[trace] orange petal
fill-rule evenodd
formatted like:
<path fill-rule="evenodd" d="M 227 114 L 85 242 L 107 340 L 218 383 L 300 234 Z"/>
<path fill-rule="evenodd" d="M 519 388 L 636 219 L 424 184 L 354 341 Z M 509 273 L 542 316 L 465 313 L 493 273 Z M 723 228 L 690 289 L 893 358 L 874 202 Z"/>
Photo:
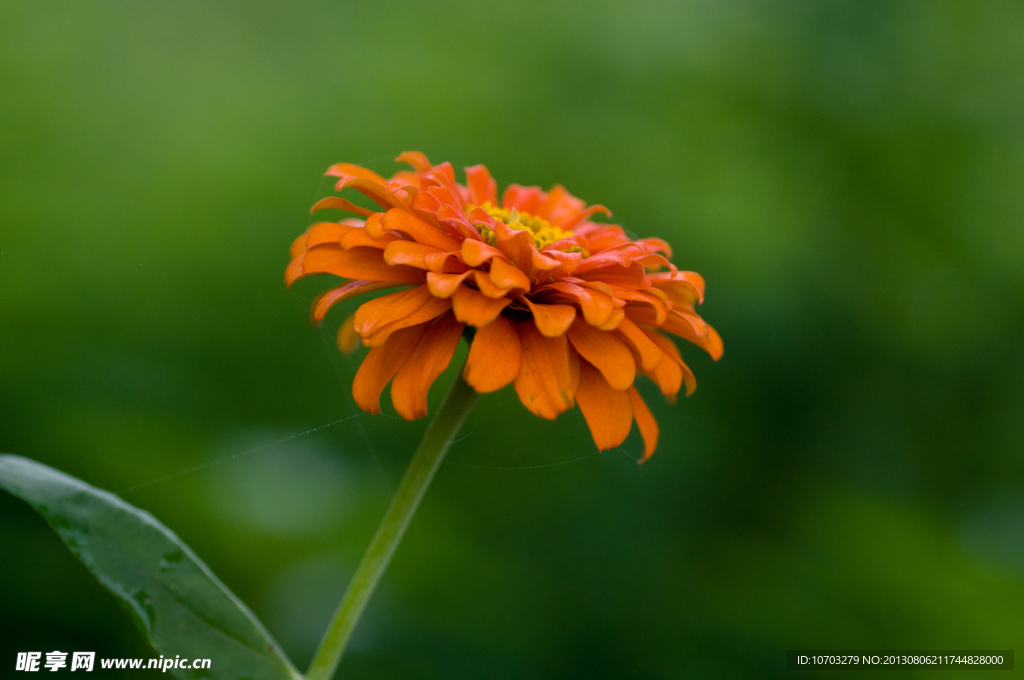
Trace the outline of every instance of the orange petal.
<path fill-rule="evenodd" d="M 612 213 L 604 205 L 595 204 L 561 221 L 556 225 L 565 230 L 571 230 L 577 225 L 588 219 L 592 215 L 599 212 L 603 212 L 606 216 L 611 217 Z"/>
<path fill-rule="evenodd" d="M 510 289 L 499 288 L 492 282 L 487 273 L 478 270 L 474 270 L 474 280 L 480 291 L 489 297 L 497 299 L 504 298 Z"/>
<path fill-rule="evenodd" d="M 613 310 L 613 311 L 608 320 L 598 326 L 599 330 L 608 331 L 616 330 L 621 323 L 625 318 L 625 311 L 620 308 Z"/>
<path fill-rule="evenodd" d="M 412 166 L 416 171 L 420 173 L 429 171 L 433 167 L 426 155 L 418 151 L 405 151 L 395 158 L 395 162 L 405 162 Z"/>
<path fill-rule="evenodd" d="M 665 322 L 659 325 L 654 310 L 646 307 L 627 306 L 626 313 L 635 322 L 657 326 L 662 330 L 683 338 L 695 344 L 703 349 L 716 361 L 722 356 L 723 348 L 721 337 L 695 313 L 674 308 L 668 312 Z"/>
<path fill-rule="evenodd" d="M 398 236 L 390 234 L 385 231 L 382 222 L 383 213 L 378 212 L 369 216 L 365 221 L 364 228 L 369 237 L 376 240 L 381 240 L 393 236 Z"/>
<path fill-rule="evenodd" d="M 455 186 L 456 184 L 454 169 L 450 162 L 446 161 L 433 167 L 432 170 L 443 178 L 438 180 L 443 184 L 449 186 Z"/>
<path fill-rule="evenodd" d="M 521 297 L 527 304 L 532 312 L 537 329 L 544 335 L 548 337 L 558 337 L 565 333 L 576 317 L 576 308 L 566 305 L 558 305 L 536 304 L 524 297 Z"/>
<path fill-rule="evenodd" d="M 420 176 L 417 171 L 399 170 L 392 175 L 388 182 L 388 186 L 394 191 L 397 186 L 407 192 L 412 188 L 414 194 L 419 192 L 422 187 Z"/>
<path fill-rule="evenodd" d="M 516 324 L 521 344 L 520 369 L 514 380 L 515 391 L 526 408 L 539 417 L 552 420 L 560 413 L 572 407 L 580 378 L 579 357 L 570 347 L 564 335 L 552 338 L 543 336 L 532 322 L 521 322 Z"/>
<path fill-rule="evenodd" d="M 534 270 L 543 271 L 552 271 L 562 267 L 562 262 L 558 259 L 550 257 L 540 251 L 531 243 L 527 249 L 529 259 L 527 261 L 530 266 L 530 274 L 536 274 Z"/>
<path fill-rule="evenodd" d="M 635 387 L 630 387 L 628 391 L 633 417 L 636 421 L 644 442 L 644 455 L 637 463 L 642 463 L 651 457 L 657 446 L 659 435 L 659 427 L 656 420 L 645 402 Z"/>
<path fill-rule="evenodd" d="M 576 401 L 588 425 L 596 445 L 601 451 L 618 446 L 625 440 L 629 433 L 632 423 L 632 410 L 629 396 L 626 390 L 613 389 L 598 370 L 585 361 L 581 361 L 579 385 L 576 395 Z"/>
<path fill-rule="evenodd" d="M 411 241 L 397 240 L 388 244 L 383 253 L 384 260 L 391 265 L 406 265 L 422 269 L 428 269 L 424 259 L 426 255 L 439 252 L 435 247 Z"/>
<path fill-rule="evenodd" d="M 439 250 L 424 255 L 424 263 L 429 271 L 440 273 L 461 273 L 469 270 L 459 259 L 459 251 L 455 251 L 445 252 Z"/>
<path fill-rule="evenodd" d="M 526 274 L 502 258 L 494 258 L 491 262 L 491 268 L 489 274 L 490 279 L 497 287 L 507 289 L 518 288 L 528 292 L 531 287 L 530 281 Z"/>
<path fill-rule="evenodd" d="M 675 272 L 662 272 L 649 275 L 651 283 L 666 292 L 674 304 L 692 307 L 694 302 L 703 303 L 705 288 L 705 280 L 699 273 L 688 271 L 679 271 Z"/>
<path fill-rule="evenodd" d="M 496 221 L 494 225 L 495 242 L 498 248 L 512 264 L 525 270 L 530 268 L 532 263 L 531 249 L 536 250 L 531 233 L 527 230 L 518 230 L 509 228 L 500 221 Z M 554 266 L 558 266 L 558 262 L 554 262 Z"/>
<path fill-rule="evenodd" d="M 666 305 L 667 298 L 663 301 L 664 293 L 656 288 L 650 288 L 648 292 L 639 291 L 612 283 L 609 287 L 611 289 L 613 296 L 621 300 L 639 303 L 650 307 L 655 311 L 656 324 L 660 325 L 665 322 L 668 309 L 670 305 Z"/>
<path fill-rule="evenodd" d="M 679 350 L 671 339 L 653 330 L 643 329 L 644 334 L 648 336 L 651 340 L 661 348 L 666 359 L 655 370 L 653 379 L 659 386 L 664 394 L 673 396 L 679 391 L 681 382 L 685 382 L 687 388 L 685 396 L 690 396 L 695 390 L 697 385 L 694 374 L 682 359 Z M 669 381 L 663 387 L 662 380 Z M 665 387 L 674 388 L 667 392 Z"/>
<path fill-rule="evenodd" d="M 350 176 L 370 180 L 382 185 L 386 184 L 386 180 L 376 173 L 363 167 L 347 163 L 339 163 L 331 166 L 324 174 L 326 176 L 332 176 L 342 178 Z"/>
<path fill-rule="evenodd" d="M 319 222 L 309 227 L 303 236 L 303 245 L 305 250 L 309 250 L 316 246 L 326 244 L 338 244 L 343 236 L 356 228 L 352 226 L 336 222 Z"/>
<path fill-rule="evenodd" d="M 565 332 L 574 347 L 584 359 L 599 370 L 612 388 L 616 390 L 624 390 L 631 386 L 635 377 L 635 364 L 629 347 L 613 332 L 602 331 L 591 326 L 581 319 L 577 319 Z"/>
<path fill-rule="evenodd" d="M 500 251 L 494 247 L 477 240 L 466 239 L 462 244 L 461 249 L 463 262 L 472 267 L 477 267 L 491 259 L 496 257 L 500 258 L 504 257 Z"/>
<path fill-rule="evenodd" d="M 305 252 L 306 248 L 305 243 L 306 234 L 304 233 L 294 239 L 289 248 L 289 256 L 293 259 Z"/>
<path fill-rule="evenodd" d="M 354 315 L 350 315 L 342 322 L 337 335 L 337 343 L 341 351 L 345 354 L 352 354 L 361 344 L 360 339 L 354 328 Z"/>
<path fill-rule="evenodd" d="M 615 305 L 611 296 L 603 292 L 567 282 L 555 282 L 544 286 L 541 290 L 552 290 L 560 296 L 570 298 L 578 303 L 587 323 L 598 326 L 608 321 L 615 308 Z"/>
<path fill-rule="evenodd" d="M 452 296 L 452 308 L 457 319 L 478 328 L 481 328 L 491 323 L 512 300 L 507 297 L 494 299 L 463 285 L 458 287 Z"/>
<path fill-rule="evenodd" d="M 584 209 L 586 205 L 584 201 L 573 196 L 561 184 L 556 184 L 548 191 L 546 196 L 538 206 L 535 214 L 546 219 L 554 224 L 558 223 L 563 219 Z"/>
<path fill-rule="evenodd" d="M 724 352 L 724 344 L 720 336 L 716 330 L 709 325 L 708 328 L 708 337 L 707 350 L 713 359 L 716 361 L 721 358 Z"/>
<path fill-rule="evenodd" d="M 470 200 L 478 206 L 486 202 L 497 204 L 497 184 L 492 178 L 487 168 L 483 165 L 475 165 L 477 166 L 466 167 L 465 171 L 468 187 L 470 191 Z"/>
<path fill-rule="evenodd" d="M 672 258 L 673 251 L 670 244 L 665 240 L 655 237 L 644 237 L 637 242 L 645 244 L 651 252 L 662 252 L 668 258 Z"/>
<path fill-rule="evenodd" d="M 645 375 L 657 385 L 662 394 L 666 396 L 667 400 L 671 403 L 676 403 L 677 395 L 683 383 L 683 371 L 679 364 L 670 358 L 662 361 L 653 371 L 645 372 Z"/>
<path fill-rule="evenodd" d="M 293 256 L 286 268 L 284 276 L 284 281 L 288 289 L 297 280 L 303 277 L 303 261 L 306 253 L 305 250 L 300 250 L 298 254 Z"/>
<path fill-rule="evenodd" d="M 459 274 L 451 274 L 428 272 L 426 276 L 427 284 L 431 292 L 435 297 L 442 298 L 448 298 L 452 296 L 466 277 L 473 273 L 472 270 Z"/>
<path fill-rule="evenodd" d="M 456 321 L 451 313 L 444 315 L 431 325 L 408 358 L 395 375 L 391 388 L 392 402 L 398 414 L 409 421 L 428 414 L 427 395 L 431 386 L 436 379 L 448 366 L 458 344 L 464 325 Z"/>
<path fill-rule="evenodd" d="M 643 370 L 649 372 L 655 370 L 664 358 L 664 354 L 660 347 L 656 344 L 632 321 L 624 318 L 616 330 L 641 359 L 641 366 Z"/>
<path fill-rule="evenodd" d="M 545 193 L 538 187 L 527 187 L 516 184 L 510 184 L 506 189 L 502 197 L 502 207 L 508 209 L 514 208 L 521 212 L 525 212 L 534 215 L 538 214 L 538 208 Z"/>
<path fill-rule="evenodd" d="M 336 183 L 335 190 L 340 191 L 346 188 L 353 188 L 360 192 L 385 209 L 401 209 L 406 206 L 384 185 L 374 180 L 345 176 Z"/>
<path fill-rule="evenodd" d="M 582 259 L 583 254 L 579 252 L 568 253 L 556 250 L 548 249 L 543 252 L 549 259 L 553 259 L 560 263 L 560 273 L 563 275 L 568 275 L 572 273 Z"/>
<path fill-rule="evenodd" d="M 327 312 L 337 303 L 354 296 L 380 289 L 402 285 L 403 283 L 390 281 L 378 282 L 359 280 L 354 280 L 320 293 L 313 301 L 310 312 L 311 322 L 315 325 L 319 325 L 323 320 Z"/>
<path fill-rule="evenodd" d="M 373 236 L 370 231 L 365 228 L 354 228 L 341 235 L 341 245 L 346 250 L 350 250 L 353 248 L 363 246 L 371 247 L 383 250 L 390 242 L 399 240 L 399 236 L 395 234 L 385 233 L 378 237 Z M 379 225 L 379 217 L 377 222 Z"/>
<path fill-rule="evenodd" d="M 401 367 L 412 352 L 427 329 L 427 323 L 409 328 L 402 329 L 392 334 L 382 346 L 371 349 L 360 366 L 355 376 L 352 389 L 354 400 L 362 410 L 375 414 L 380 413 L 379 398 L 384 388 Z"/>
<path fill-rule="evenodd" d="M 503 316 L 498 316 L 493 322 L 478 329 L 472 342 L 463 374 L 464 379 L 479 393 L 489 393 L 502 388 L 514 380 L 520 371 L 521 341 L 514 322 Z"/>
<path fill-rule="evenodd" d="M 376 347 L 384 343 L 390 334 L 399 329 L 429 321 L 447 311 L 451 306 L 450 301 L 438 299 L 431 295 L 426 284 L 412 289 L 384 296 L 363 304 L 355 313 L 355 329 L 360 335 L 367 346 Z"/>
<path fill-rule="evenodd" d="M 475 240 L 480 240 L 480 234 L 470 223 L 466 217 L 464 211 L 449 204 L 441 204 L 437 210 L 435 215 L 438 222 L 442 224 L 447 232 L 460 240 L 466 239 Z"/>
<path fill-rule="evenodd" d="M 335 196 L 330 196 L 319 200 L 312 206 L 310 212 L 315 212 L 322 209 L 338 209 L 343 210 L 364 216 L 368 216 L 374 212 L 356 205 L 346 199 Z"/>
<path fill-rule="evenodd" d="M 381 220 L 384 231 L 401 231 L 419 243 L 433 247 L 443 251 L 451 251 L 460 249 L 460 242 L 453 237 L 405 210 L 396 208 L 386 212 Z"/>
<path fill-rule="evenodd" d="M 359 247 L 346 251 L 339 245 L 331 245 L 318 246 L 301 254 L 292 261 L 286 270 L 285 282 L 289 286 L 297 279 L 316 274 L 332 274 L 345 278 L 373 281 L 388 281 L 412 283 L 420 283 L 423 279 L 423 273 L 410 267 L 387 265 L 382 256 L 382 251 L 373 248 Z"/>

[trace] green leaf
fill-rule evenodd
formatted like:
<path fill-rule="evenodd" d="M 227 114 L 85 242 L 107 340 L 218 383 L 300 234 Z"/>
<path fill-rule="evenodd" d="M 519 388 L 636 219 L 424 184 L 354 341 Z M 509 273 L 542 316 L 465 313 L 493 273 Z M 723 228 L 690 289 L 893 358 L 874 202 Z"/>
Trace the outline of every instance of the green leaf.
<path fill-rule="evenodd" d="M 210 658 L 212 668 L 205 670 L 171 669 L 179 678 L 298 680 L 302 678 L 258 619 L 177 536 L 148 513 L 130 505 L 118 497 L 50 467 L 19 456 L 0 454 L 0 486 L 28 503 L 41 514 L 69 548 L 119 602 L 158 652 L 167 657 Z"/>

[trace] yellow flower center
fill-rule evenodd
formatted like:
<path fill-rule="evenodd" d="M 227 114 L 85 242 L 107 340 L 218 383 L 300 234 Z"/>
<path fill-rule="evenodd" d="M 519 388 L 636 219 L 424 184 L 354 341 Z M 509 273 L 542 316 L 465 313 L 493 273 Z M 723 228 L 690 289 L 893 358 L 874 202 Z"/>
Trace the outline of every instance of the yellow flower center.
<path fill-rule="evenodd" d="M 471 204 L 466 207 L 467 213 L 475 207 L 480 207 L 492 217 L 501 221 L 511 229 L 528 231 L 532 234 L 535 245 L 538 249 L 542 249 L 561 239 L 573 236 L 573 231 L 565 230 L 553 225 L 545 219 L 512 209 L 507 209 L 495 206 L 488 201 L 479 206 Z M 490 245 L 495 245 L 495 236 L 493 230 L 484 225 L 476 225 L 484 241 Z M 579 246 L 573 244 L 566 252 L 584 252 Z"/>

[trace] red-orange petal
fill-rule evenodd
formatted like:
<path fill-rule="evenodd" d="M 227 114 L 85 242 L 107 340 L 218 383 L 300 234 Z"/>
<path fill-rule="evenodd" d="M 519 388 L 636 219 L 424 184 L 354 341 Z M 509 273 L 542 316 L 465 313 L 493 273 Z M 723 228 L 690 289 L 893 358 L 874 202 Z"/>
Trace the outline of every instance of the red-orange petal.
<path fill-rule="evenodd" d="M 310 311 L 311 322 L 318 326 L 323 320 L 326 314 L 335 304 L 351 297 L 376 290 L 405 284 L 399 282 L 387 281 L 379 282 L 360 280 L 354 280 L 321 293 L 313 300 Z"/>
<path fill-rule="evenodd" d="M 362 410 L 375 414 L 380 413 L 379 398 L 382 391 L 410 355 L 427 329 L 427 323 L 416 326 L 402 329 L 393 333 L 383 345 L 370 350 L 357 371 L 353 383 L 352 391 L 355 402 Z"/>
<path fill-rule="evenodd" d="M 635 377 L 635 363 L 629 347 L 613 332 L 601 331 L 588 324 L 583 319 L 578 319 L 567 329 L 566 334 L 572 344 L 581 357 L 598 369 L 613 389 L 624 390 L 631 386 Z"/>
<path fill-rule="evenodd" d="M 436 379 L 447 367 L 455 351 L 465 325 L 457 322 L 451 313 L 442 316 L 430 326 L 413 351 L 394 377 L 391 387 L 392 402 L 398 414 L 409 421 L 428 415 L 427 395 L 431 386 Z"/>
<path fill-rule="evenodd" d="M 519 322 L 517 326 L 521 344 L 520 369 L 514 380 L 514 388 L 522 404 L 535 415 L 551 420 L 573 405 L 580 378 L 579 356 L 572 350 L 565 335 L 550 338 L 541 334 L 532 322 Z"/>
<path fill-rule="evenodd" d="M 660 431 L 656 420 L 645 402 L 635 387 L 629 387 L 628 393 L 633 417 L 637 424 L 644 442 L 644 453 L 638 464 L 644 462 L 651 457 L 657 446 Z"/>
<path fill-rule="evenodd" d="M 573 306 L 561 305 L 537 304 L 522 296 L 520 300 L 526 302 L 532 312 L 535 324 L 540 333 L 551 338 L 562 336 L 573 322 L 576 317 L 576 310 Z"/>
<path fill-rule="evenodd" d="M 520 371 L 521 347 L 520 337 L 513 322 L 504 316 L 498 316 L 493 322 L 477 330 L 471 345 L 463 375 L 465 381 L 479 393 L 488 393 L 498 390 L 512 382 Z"/>
<path fill-rule="evenodd" d="M 621 445 L 628 435 L 632 424 L 633 415 L 629 396 L 626 390 L 614 390 L 604 378 L 600 371 L 585 361 L 581 361 L 579 385 L 576 395 L 576 401 L 588 425 L 597 448 L 601 451 Z"/>
<path fill-rule="evenodd" d="M 494 299 L 461 284 L 451 297 L 453 311 L 457 319 L 478 328 L 482 328 L 494 321 L 505 307 L 512 302 L 511 298 L 505 297 Z"/>

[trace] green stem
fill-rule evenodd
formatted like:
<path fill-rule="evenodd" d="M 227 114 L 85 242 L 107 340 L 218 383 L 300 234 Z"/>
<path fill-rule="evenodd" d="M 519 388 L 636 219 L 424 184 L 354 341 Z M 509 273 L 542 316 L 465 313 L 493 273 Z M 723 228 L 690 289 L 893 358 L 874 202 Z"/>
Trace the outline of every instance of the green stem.
<path fill-rule="evenodd" d="M 384 518 L 376 534 L 363 557 L 309 667 L 306 680 L 331 680 L 351 635 L 367 603 L 391 559 L 425 492 L 459 429 L 479 396 L 463 379 L 459 374 L 427 429 Z"/>

